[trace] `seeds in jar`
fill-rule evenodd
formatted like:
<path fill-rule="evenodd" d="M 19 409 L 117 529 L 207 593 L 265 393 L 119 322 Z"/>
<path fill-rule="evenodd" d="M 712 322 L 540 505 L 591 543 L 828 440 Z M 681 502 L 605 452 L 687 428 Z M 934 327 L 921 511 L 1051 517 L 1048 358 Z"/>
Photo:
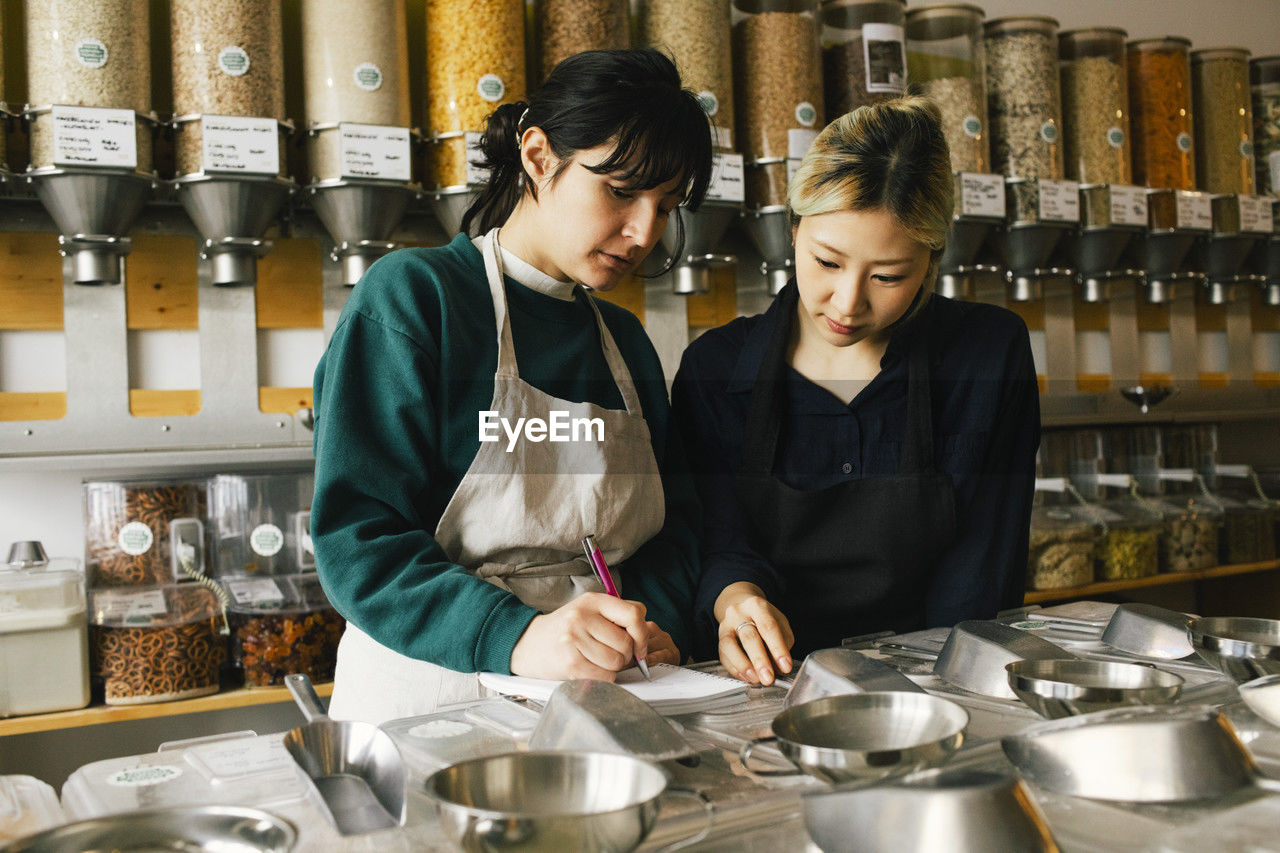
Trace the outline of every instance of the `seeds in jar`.
<path fill-rule="evenodd" d="M 1103 580 L 1125 580 L 1148 577 L 1158 572 L 1158 530 L 1154 528 L 1112 528 L 1099 543 L 1100 575 Z"/>
<path fill-rule="evenodd" d="M 748 208 L 753 209 L 787 204 L 787 162 L 748 165 L 745 169 L 745 201 Z"/>
<path fill-rule="evenodd" d="M 823 79 L 827 115 L 840 116 L 860 106 L 877 103 L 897 97 L 899 93 L 869 91 L 863 39 L 857 36 L 825 46 L 822 51 Z"/>
<path fill-rule="evenodd" d="M 1194 515 L 1180 515 L 1165 519 L 1159 540 L 1162 571 L 1181 572 L 1210 568 L 1217 564 L 1219 543 L 1218 526 L 1212 518 Z"/>
<path fill-rule="evenodd" d="M 524 3 L 520 0 L 426 0 L 426 114 L 429 133 L 438 134 L 484 130 L 488 116 L 501 104 L 519 101 L 526 96 L 524 33 Z M 438 188 L 466 184 L 467 153 L 463 136 L 455 136 L 429 145 L 428 178 Z"/>
<path fill-rule="evenodd" d="M 969 77 L 943 77 L 920 84 L 921 92 L 936 103 L 940 110 L 943 130 L 950 151 L 952 171 L 985 172 L 987 168 L 987 138 L 983 128 L 984 110 L 977 81 Z"/>
<path fill-rule="evenodd" d="M 988 32 L 984 40 L 987 65 L 986 75 L 993 169 L 1009 176 L 1061 179 L 1063 175 L 1063 157 L 1060 141 L 1061 109 L 1056 46 L 1050 33 L 1033 30 Z"/>
<path fill-rule="evenodd" d="M 684 85 L 698 94 L 718 134 L 717 148 L 732 149 L 732 132 L 735 125 L 732 62 L 728 0 L 649 0 L 641 6 L 641 36 L 645 44 L 667 52 L 675 61 Z"/>
<path fill-rule="evenodd" d="M 1196 170 L 1201 189 L 1213 193 L 1253 194 L 1254 190 L 1253 129 L 1252 109 L 1249 94 L 1247 54 L 1242 51 L 1223 52 L 1213 51 L 1207 55 L 1193 54 L 1193 107 L 1196 118 L 1195 131 Z"/>
<path fill-rule="evenodd" d="M 733 61 L 739 142 L 747 163 L 763 158 L 788 157 L 789 129 L 819 129 L 823 127 L 821 62 L 819 53 L 817 23 L 812 16 L 800 13 L 768 12 L 746 17 L 733 26 Z"/>
<path fill-rule="evenodd" d="M 544 80 L 559 62 L 568 57 L 584 51 L 598 49 L 621 49 L 629 46 L 629 10 L 627 0 L 538 0 L 537 9 L 538 26 L 541 37 L 541 75 Z"/>
<path fill-rule="evenodd" d="M 1139 185 L 1187 190 L 1196 190 L 1196 168 L 1193 154 L 1191 81 L 1188 53 L 1183 42 L 1129 45 L 1126 56 L 1130 102 L 1133 178 Z"/>
<path fill-rule="evenodd" d="M 1107 57 L 1089 56 L 1062 63 L 1061 71 L 1065 165 L 1067 178 L 1085 183 L 1126 184 L 1132 180 L 1126 109 L 1127 94 L 1122 67 Z"/>
<path fill-rule="evenodd" d="M 1087 585 L 1093 581 L 1095 536 L 1091 528 L 1081 527 L 1056 530 L 1032 530 L 1029 541 L 1029 552 L 1027 582 L 1029 588 L 1037 590 L 1058 589 Z"/>

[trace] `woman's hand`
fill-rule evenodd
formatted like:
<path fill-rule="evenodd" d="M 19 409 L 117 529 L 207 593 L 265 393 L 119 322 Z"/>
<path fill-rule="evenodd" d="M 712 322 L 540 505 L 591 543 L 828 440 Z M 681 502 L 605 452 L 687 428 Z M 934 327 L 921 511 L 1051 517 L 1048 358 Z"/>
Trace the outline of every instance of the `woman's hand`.
<path fill-rule="evenodd" d="M 638 602 L 613 597 L 603 593 L 587 593 L 551 612 L 534 618 L 513 649 L 510 666 L 513 674 L 531 677 L 560 680 L 587 678 L 614 682 L 617 672 L 632 664 L 634 656 L 648 656 L 650 631 L 644 619 L 645 606 Z M 666 642 L 674 649 L 667 635 Z"/>
<path fill-rule="evenodd" d="M 767 600 L 760 588 L 751 583 L 739 582 L 727 586 L 718 597 L 714 606 L 714 612 L 719 622 L 719 654 L 721 662 L 733 677 L 752 683 L 772 684 L 775 677 L 774 666 L 783 673 L 791 672 L 792 662 L 789 652 L 794 640 L 787 618 Z"/>
<path fill-rule="evenodd" d="M 680 665 L 681 661 L 680 653 L 670 635 L 659 627 L 656 623 L 650 621 L 645 623 L 647 631 L 647 642 L 648 654 L 644 657 L 646 664 L 650 665 L 663 664 Z"/>

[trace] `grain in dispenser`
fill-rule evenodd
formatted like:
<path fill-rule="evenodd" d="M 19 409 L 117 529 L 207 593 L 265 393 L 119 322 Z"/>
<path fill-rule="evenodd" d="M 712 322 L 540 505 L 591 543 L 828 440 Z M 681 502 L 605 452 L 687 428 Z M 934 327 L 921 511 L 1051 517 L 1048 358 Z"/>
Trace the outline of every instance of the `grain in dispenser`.
<path fill-rule="evenodd" d="M 312 204 L 334 241 L 331 257 L 342 265 L 344 284 L 354 285 L 374 260 L 396 247 L 389 240 L 415 194 L 412 171 L 408 53 L 405 0 L 312 0 L 302 5 L 303 73 L 310 183 L 307 189 Z"/>
<path fill-rule="evenodd" d="M 738 142 L 745 160 L 745 225 L 764 259 L 764 268 L 771 292 L 779 292 L 792 275 L 794 265 L 786 203 L 788 181 L 824 124 L 821 51 L 818 0 L 732 0 L 732 45 Z"/>
<path fill-rule="evenodd" d="M 1254 137 L 1257 192 L 1280 199 L 1280 56 L 1257 57 L 1250 62 L 1251 101 L 1254 124 Z M 1280 306 L 1280 229 L 1274 227 L 1274 220 L 1280 209 L 1273 200 L 1273 233 L 1267 244 L 1264 286 L 1264 301 L 1271 306 Z"/>
<path fill-rule="evenodd" d="M 1227 47 L 1192 51 L 1191 56 L 1193 112 L 1196 117 L 1195 130 L 1196 171 L 1201 189 L 1213 193 L 1251 194 L 1255 191 L 1253 125 L 1249 78 L 1249 52 L 1242 48 Z"/>
<path fill-rule="evenodd" d="M 211 262 L 213 283 L 223 285 L 256 283 L 256 259 L 266 254 L 272 245 L 261 238 L 295 187 L 286 174 L 285 147 L 291 127 L 285 119 L 284 75 L 281 4 L 275 0 L 172 0 L 170 20 L 177 165 L 176 193 L 203 238 L 201 257 Z"/>
<path fill-rule="evenodd" d="M 433 0 L 426 5 L 426 116 L 428 137 L 425 185 L 434 190 L 433 205 L 448 237 L 459 233 L 464 212 L 476 196 L 476 188 L 487 181 L 487 175 L 469 161 L 479 159 L 478 144 L 488 118 L 499 106 L 526 98 L 525 7 L 523 0 Z"/>
<path fill-rule="evenodd" d="M 85 0 L 73 3 L 60 0 L 32 0 L 25 5 L 28 102 L 24 111 L 31 128 L 31 160 L 28 176 L 59 229 L 60 253 L 73 259 L 75 282 L 83 284 L 120 283 L 122 259 L 132 248 L 126 235 L 155 186 L 152 171 L 152 133 L 156 118 L 151 112 L 148 0 Z"/>
<path fill-rule="evenodd" d="M 703 204 L 695 214 L 683 206 L 677 209 L 685 234 L 684 253 L 673 268 L 673 291 L 681 294 L 704 293 L 710 289 L 710 268 L 736 263 L 736 257 L 713 252 L 732 220 L 741 213 L 744 196 L 742 155 L 734 151 L 734 111 L 729 0 L 648 0 L 641 7 L 640 32 L 643 43 L 667 53 L 677 65 L 684 86 L 695 92 L 710 122 L 715 162 L 713 177 Z M 671 219 L 661 241 L 669 253 L 676 248 L 676 217 Z"/>
<path fill-rule="evenodd" d="M 536 0 L 535 29 L 539 52 L 540 79 L 544 80 L 559 62 L 568 57 L 584 51 L 602 49 L 624 49 L 630 46 L 629 3 L 625 0 Z"/>
<path fill-rule="evenodd" d="M 908 74 L 905 50 L 904 19 L 905 0 L 824 0 L 821 10 L 823 83 L 827 116 L 835 118 L 860 106 L 901 96 L 905 93 Z"/>
<path fill-rule="evenodd" d="M 1134 179 L 1138 184 L 1156 188 L 1196 190 L 1196 167 L 1194 153 L 1192 90 L 1188 39 L 1169 36 L 1128 42 L 1126 52 L 1128 78 Z"/>

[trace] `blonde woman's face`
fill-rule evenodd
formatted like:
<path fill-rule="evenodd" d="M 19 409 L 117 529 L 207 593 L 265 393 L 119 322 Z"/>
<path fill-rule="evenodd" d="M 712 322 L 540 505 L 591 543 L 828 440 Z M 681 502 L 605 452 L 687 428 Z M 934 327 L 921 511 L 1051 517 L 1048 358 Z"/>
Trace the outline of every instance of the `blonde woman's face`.
<path fill-rule="evenodd" d="M 802 217 L 795 233 L 796 273 L 802 319 L 801 335 L 815 336 L 834 347 L 847 347 L 865 340 L 880 342 L 886 337 L 886 329 L 906 314 L 924 281 L 930 265 L 930 248 L 910 237 L 886 209 L 859 211 L 841 211 Z"/>

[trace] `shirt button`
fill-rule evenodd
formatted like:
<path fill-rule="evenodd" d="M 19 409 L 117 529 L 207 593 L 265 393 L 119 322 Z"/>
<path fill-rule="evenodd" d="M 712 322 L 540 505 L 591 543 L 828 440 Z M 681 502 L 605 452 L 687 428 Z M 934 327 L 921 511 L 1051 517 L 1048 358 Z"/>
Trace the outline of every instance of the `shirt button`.
<path fill-rule="evenodd" d="M 848 474 L 853 471 L 853 466 L 850 462 L 846 462 L 841 466 L 843 473 Z"/>

